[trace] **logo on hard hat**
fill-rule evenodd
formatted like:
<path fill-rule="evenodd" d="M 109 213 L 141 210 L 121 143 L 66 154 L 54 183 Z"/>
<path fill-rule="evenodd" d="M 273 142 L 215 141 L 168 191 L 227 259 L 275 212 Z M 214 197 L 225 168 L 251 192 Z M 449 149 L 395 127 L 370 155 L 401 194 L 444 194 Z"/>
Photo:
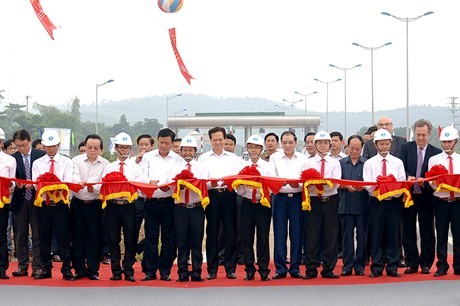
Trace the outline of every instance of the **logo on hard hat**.
<path fill-rule="evenodd" d="M 447 133 L 445 133 L 445 136 L 448 137 L 450 135 L 447 131 Z"/>
<path fill-rule="evenodd" d="M 49 138 L 48 138 L 51 142 L 53 140 L 53 136 L 49 136 Z"/>
<path fill-rule="evenodd" d="M 187 143 L 191 143 L 193 141 L 191 139 L 187 139 L 186 141 Z"/>
<path fill-rule="evenodd" d="M 127 139 L 127 137 L 122 137 L 124 138 L 122 139 L 126 141 Z"/>
<path fill-rule="evenodd" d="M 320 134 L 320 137 L 325 137 L 325 134 Z"/>

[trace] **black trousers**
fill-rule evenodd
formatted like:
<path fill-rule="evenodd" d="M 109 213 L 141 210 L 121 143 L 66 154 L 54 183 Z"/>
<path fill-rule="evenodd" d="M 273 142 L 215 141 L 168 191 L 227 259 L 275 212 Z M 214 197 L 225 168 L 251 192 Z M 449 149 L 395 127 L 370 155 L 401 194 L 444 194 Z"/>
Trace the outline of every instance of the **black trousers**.
<path fill-rule="evenodd" d="M 306 232 L 306 250 L 307 254 L 306 261 L 306 273 L 316 273 L 318 267 L 322 264 L 322 274 L 334 271 L 338 258 L 338 225 L 339 221 L 338 212 L 338 199 L 337 195 L 333 195 L 327 200 L 317 197 L 311 197 L 311 211 L 305 212 Z"/>
<path fill-rule="evenodd" d="M 140 254 L 144 251 L 145 246 L 144 244 L 145 240 L 143 238 L 140 242 L 139 239 L 139 234 L 141 227 L 143 220 L 144 222 L 145 208 L 144 209 L 146 198 L 142 197 L 139 197 L 139 198 L 135 200 L 136 216 L 136 236 L 135 240 L 137 244 L 136 251 L 139 255 Z"/>
<path fill-rule="evenodd" d="M 135 207 L 133 203 L 121 205 L 119 205 L 109 201 L 106 210 L 106 218 L 108 234 L 111 259 L 111 267 L 113 275 L 121 275 L 122 273 L 126 276 L 132 276 L 134 273 L 133 265 L 135 261 L 136 244 L 135 239 Z M 121 258 L 120 244 L 121 238 L 121 231 L 123 231 L 124 245 L 124 258 L 121 266 L 120 264 Z"/>
<path fill-rule="evenodd" d="M 449 223 L 453 240 L 453 264 L 454 272 L 460 273 L 460 201 L 449 202 L 441 200 L 435 196 L 435 202 L 436 234 L 437 240 L 436 249 L 438 262 L 436 264 L 438 270 L 448 271 L 449 267 L 447 260 Z"/>
<path fill-rule="evenodd" d="M 27 270 L 29 265 L 29 224 L 32 231 L 32 254 L 33 258 L 32 265 L 33 269 L 41 269 L 40 250 L 40 244 L 38 218 L 38 207 L 34 206 L 33 199 L 29 200 L 31 201 L 24 200 L 22 207 L 18 212 L 14 214 L 14 226 L 16 230 L 15 244 L 16 256 L 18 260 L 18 269 Z"/>
<path fill-rule="evenodd" d="M 174 212 L 174 218 L 176 241 L 178 252 L 177 260 L 178 272 L 179 277 L 184 277 L 201 278 L 203 257 L 202 252 L 202 244 L 204 233 L 204 219 L 205 217 L 203 208 L 200 206 L 193 208 L 186 208 L 175 205 Z M 190 272 L 188 268 L 188 260 L 191 254 L 192 265 Z"/>
<path fill-rule="evenodd" d="M 60 256 L 62 263 L 61 272 L 64 274 L 71 272 L 71 259 L 70 236 L 70 212 L 69 205 L 59 202 L 53 206 L 43 203 L 42 207 L 38 208 L 38 217 L 40 241 L 40 255 L 43 272 L 51 272 L 52 267 L 51 244 L 52 237 L 54 232 L 57 243 Z"/>
<path fill-rule="evenodd" d="M 224 229 L 225 239 L 225 254 L 224 265 L 227 273 L 234 273 L 236 269 L 236 216 L 237 212 L 236 205 L 236 194 L 229 191 L 219 192 L 213 189 L 209 190 L 210 203 L 206 208 L 205 213 L 207 222 L 206 231 L 206 245 L 207 267 L 208 273 L 216 274 L 218 270 L 218 239 L 219 225 L 222 220 Z"/>
<path fill-rule="evenodd" d="M 174 215 L 174 201 L 171 196 L 164 198 L 152 198 L 145 201 L 145 221 L 144 225 L 145 231 L 144 271 L 145 274 L 149 275 L 156 274 L 157 270 L 159 270 L 161 276 L 169 276 L 173 264 L 175 250 Z M 161 235 L 161 247 L 159 251 L 159 243 L 160 233 Z"/>
<path fill-rule="evenodd" d="M 243 255 L 245 266 L 245 270 L 247 274 L 253 274 L 256 272 L 254 250 L 254 238 L 257 233 L 256 247 L 258 271 L 260 275 L 267 275 L 270 273 L 269 264 L 270 257 L 269 250 L 269 237 L 271 218 L 271 208 L 263 206 L 259 203 L 252 203 L 250 199 L 243 198 L 241 209 L 241 228 Z"/>
<path fill-rule="evenodd" d="M 7 232 L 9 212 L 9 205 L 6 205 L 2 208 L 0 208 L 0 274 L 5 274 L 9 266 L 8 254 L 7 241 Z"/>
<path fill-rule="evenodd" d="M 72 235 L 73 265 L 77 275 L 98 275 L 100 264 L 100 250 L 102 242 L 102 204 L 101 200 L 87 201 L 83 201 L 73 196 L 70 207 L 71 213 Z"/>
<path fill-rule="evenodd" d="M 371 267 L 371 272 L 375 274 L 381 274 L 385 267 L 383 256 L 386 260 L 386 269 L 387 273 L 397 272 L 398 267 L 397 263 L 400 257 L 401 249 L 401 232 L 402 204 L 402 198 L 394 198 L 390 200 L 379 201 L 376 197 L 371 197 L 369 209 L 369 235 L 371 238 L 371 258 L 372 262 Z"/>
<path fill-rule="evenodd" d="M 435 258 L 435 244 L 434 221 L 434 217 L 433 196 L 431 195 L 413 194 L 414 205 L 408 208 L 403 210 L 403 244 L 405 256 L 405 265 L 417 268 L 418 266 L 431 268 Z M 417 244 L 417 219 L 418 219 L 420 239 L 420 254 Z"/>
<path fill-rule="evenodd" d="M 350 272 L 354 269 L 355 272 L 360 272 L 364 273 L 365 267 L 365 257 L 367 245 L 368 221 L 368 215 L 363 215 L 341 214 L 340 216 L 342 232 L 342 241 L 343 263 L 342 272 Z M 355 237 L 355 229 L 356 231 L 356 240 Z M 356 249 L 355 246 L 355 239 L 356 241 Z"/>

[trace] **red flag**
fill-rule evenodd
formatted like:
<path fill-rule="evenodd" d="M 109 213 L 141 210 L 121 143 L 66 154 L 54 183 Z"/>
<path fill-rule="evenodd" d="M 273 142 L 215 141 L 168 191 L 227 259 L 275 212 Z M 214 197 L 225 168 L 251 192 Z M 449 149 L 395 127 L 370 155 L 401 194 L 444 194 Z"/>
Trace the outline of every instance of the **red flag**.
<path fill-rule="evenodd" d="M 441 126 L 438 125 L 438 140 L 441 134 L 442 130 Z"/>
<path fill-rule="evenodd" d="M 39 1 L 40 0 L 30 0 L 30 1 L 37 16 L 40 21 L 52 39 L 54 40 L 53 34 L 53 30 L 57 27 L 53 24 L 45 13 Z"/>
<path fill-rule="evenodd" d="M 181 72 L 184 77 L 189 84 L 191 79 L 194 79 L 190 74 L 185 66 L 177 48 L 176 41 L 176 37 L 175 28 L 170 28 L 169 31 L 170 38 L 174 53 L 179 66 Z"/>

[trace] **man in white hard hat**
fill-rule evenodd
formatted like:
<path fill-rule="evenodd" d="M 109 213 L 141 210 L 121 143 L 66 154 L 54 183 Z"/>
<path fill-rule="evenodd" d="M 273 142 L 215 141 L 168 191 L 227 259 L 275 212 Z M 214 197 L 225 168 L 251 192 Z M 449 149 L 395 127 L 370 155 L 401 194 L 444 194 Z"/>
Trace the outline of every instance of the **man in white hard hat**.
<path fill-rule="evenodd" d="M 70 211 L 69 206 L 62 201 L 54 202 L 47 199 L 47 195 L 43 193 L 43 201 L 41 206 L 38 210 L 38 218 L 40 238 L 40 253 L 42 268 L 39 274 L 35 275 L 35 279 L 43 279 L 52 277 L 51 237 L 54 231 L 62 264 L 61 271 L 64 280 L 73 281 L 75 279 L 71 271 L 71 254 L 69 234 L 70 234 Z M 42 135 L 42 141 L 46 154 L 41 158 L 36 160 L 32 167 L 32 178 L 35 182 L 39 176 L 46 173 L 53 173 L 59 178 L 61 182 L 72 182 L 73 163 L 69 158 L 59 154 L 60 138 L 55 130 L 46 130 Z"/>
<path fill-rule="evenodd" d="M 403 203 L 400 195 L 380 201 L 373 195 L 375 186 L 366 187 L 371 197 L 369 207 L 369 236 L 371 240 L 371 259 L 372 261 L 370 278 L 381 277 L 385 268 L 387 276 L 398 277 L 402 276 L 398 272 L 398 264 L 401 248 L 401 224 Z M 363 170 L 363 180 L 367 182 L 376 182 L 378 176 L 389 176 L 391 173 L 397 181 L 404 181 L 406 177 L 403 163 L 400 159 L 390 154 L 390 150 L 393 138 L 389 131 L 385 129 L 379 129 L 374 136 L 373 141 L 378 154 L 365 162 Z M 383 257 L 387 260 L 385 264 Z"/>
<path fill-rule="evenodd" d="M 134 202 L 130 202 L 125 198 L 119 198 L 107 201 L 106 214 L 106 218 L 111 258 L 111 265 L 112 275 L 110 280 L 117 281 L 121 280 L 123 273 L 126 281 L 135 282 L 133 265 L 135 261 L 136 243 L 135 239 L 136 211 Z M 121 132 L 115 136 L 114 144 L 117 155 L 117 160 L 107 165 L 104 170 L 103 177 L 109 173 L 117 171 L 123 174 L 128 181 L 146 183 L 148 179 L 143 175 L 141 167 L 133 160 L 129 158 L 131 149 L 133 144 L 131 138 L 127 133 Z M 123 229 L 124 249 L 124 258 L 121 266 L 120 262 L 121 260 L 120 242 L 121 238 L 120 233 Z"/>
<path fill-rule="evenodd" d="M 321 277 L 325 278 L 334 279 L 340 277 L 334 273 L 338 257 L 338 200 L 337 191 L 338 185 L 334 184 L 332 188 L 324 184 L 324 193 L 319 196 L 314 187 L 310 187 L 311 210 L 305 212 L 306 232 L 306 272 L 305 279 L 312 279 L 317 277 L 318 273 L 318 268 L 322 265 Z M 325 131 L 320 131 L 315 134 L 314 142 L 316 149 L 316 154 L 313 158 L 309 158 L 306 163 L 305 169 L 316 169 L 325 178 L 330 178 L 341 179 L 341 169 L 339 161 L 332 157 L 329 153 L 332 141 L 329 133 Z"/>
<path fill-rule="evenodd" d="M 180 202 L 175 201 L 174 216 L 175 235 L 178 253 L 177 257 L 178 275 L 178 282 L 187 282 L 190 280 L 193 282 L 201 282 L 205 280 L 201 277 L 203 257 L 202 254 L 202 244 L 204 233 L 204 221 L 205 217 L 203 208 L 198 194 L 188 189 L 182 189 L 180 192 Z M 182 138 L 180 146 L 183 159 L 178 171 L 187 170 L 193 173 L 194 177 L 199 178 L 203 176 L 198 163 L 194 158 L 197 150 L 197 140 L 192 136 L 189 135 Z M 191 270 L 188 269 L 188 260 L 191 256 Z"/>
<path fill-rule="evenodd" d="M 270 257 L 269 252 L 269 237 L 271 218 L 271 208 L 264 206 L 260 203 L 261 197 L 260 191 L 248 186 L 241 185 L 237 191 L 243 198 L 241 210 L 241 223 L 242 245 L 246 276 L 244 279 L 249 281 L 254 280 L 256 270 L 255 263 L 257 258 L 257 271 L 260 275 L 262 281 L 270 281 L 269 274 L 270 273 L 269 264 Z M 247 139 L 246 146 L 251 159 L 244 163 L 244 166 L 255 166 L 262 176 L 272 176 L 271 167 L 269 163 L 260 158 L 264 144 L 263 138 L 259 135 L 252 135 Z M 254 254 L 254 238 L 257 233 L 256 244 L 257 257 Z M 264 195 L 268 198 L 271 195 Z"/>
<path fill-rule="evenodd" d="M 7 245 L 7 231 L 9 215 L 9 207 L 10 205 L 3 203 L 0 208 L 0 279 L 10 279 L 6 272 L 9 266 L 8 252 Z M 0 177 L 14 178 L 16 171 L 16 160 L 12 157 L 2 151 L 0 154 Z M 0 144 L 2 144 L 5 139 L 5 135 L 4 131 L 0 127 Z M 14 182 L 10 182 L 10 186 L 14 186 Z"/>
<path fill-rule="evenodd" d="M 452 236 L 454 242 L 453 247 L 453 267 L 455 275 L 460 275 L 460 246 L 458 242 L 460 238 L 460 194 L 456 192 L 450 192 L 442 190 L 434 192 L 435 201 L 434 199 L 436 238 L 437 270 L 434 274 L 435 277 L 446 275 L 449 269 L 449 265 L 447 261 L 448 247 L 448 234 L 450 225 Z M 441 141 L 443 152 L 430 158 L 428 165 L 429 170 L 436 165 L 442 165 L 448 170 L 449 174 L 460 174 L 460 155 L 455 152 L 455 148 L 458 142 L 459 136 L 458 131 L 452 126 L 446 126 L 441 132 L 439 139 Z"/>

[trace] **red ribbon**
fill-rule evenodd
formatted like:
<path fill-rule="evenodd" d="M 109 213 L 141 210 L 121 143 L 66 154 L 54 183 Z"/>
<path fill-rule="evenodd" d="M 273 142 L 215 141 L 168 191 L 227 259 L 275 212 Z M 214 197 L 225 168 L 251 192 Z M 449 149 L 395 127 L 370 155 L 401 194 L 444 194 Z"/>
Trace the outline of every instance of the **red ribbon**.
<path fill-rule="evenodd" d="M 45 13 L 39 1 L 40 0 L 30 0 L 31 3 L 33 7 L 35 13 L 47 32 L 54 41 L 53 30 L 58 28 L 51 22 L 49 18 Z"/>
<path fill-rule="evenodd" d="M 190 86 L 191 80 L 192 79 L 194 79 L 188 71 L 185 65 L 177 48 L 176 41 L 176 33 L 175 28 L 171 28 L 170 30 L 169 28 L 169 34 L 171 42 L 175 57 L 179 66 L 179 68 L 183 76 L 189 84 Z"/>

